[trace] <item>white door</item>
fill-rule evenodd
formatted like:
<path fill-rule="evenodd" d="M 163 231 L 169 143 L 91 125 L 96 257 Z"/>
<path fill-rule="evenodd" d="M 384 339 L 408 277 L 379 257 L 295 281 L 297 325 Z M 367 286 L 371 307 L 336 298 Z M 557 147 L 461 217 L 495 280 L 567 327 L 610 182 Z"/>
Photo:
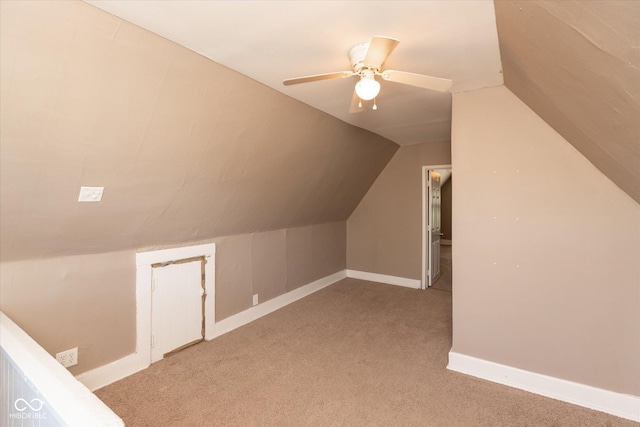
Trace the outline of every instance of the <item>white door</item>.
<path fill-rule="evenodd" d="M 428 187 L 429 193 L 428 204 L 428 227 L 427 231 L 428 237 L 429 256 L 428 269 L 428 286 L 432 286 L 437 281 L 440 276 L 440 241 L 442 236 L 441 227 L 441 192 L 440 185 L 441 177 L 439 173 L 431 169 L 428 173 Z"/>
<path fill-rule="evenodd" d="M 204 258 L 193 259 L 153 265 L 152 272 L 152 311 L 151 363 L 162 359 L 166 354 L 202 341 L 204 337 L 204 300 L 206 296 L 203 285 L 204 281 Z"/>

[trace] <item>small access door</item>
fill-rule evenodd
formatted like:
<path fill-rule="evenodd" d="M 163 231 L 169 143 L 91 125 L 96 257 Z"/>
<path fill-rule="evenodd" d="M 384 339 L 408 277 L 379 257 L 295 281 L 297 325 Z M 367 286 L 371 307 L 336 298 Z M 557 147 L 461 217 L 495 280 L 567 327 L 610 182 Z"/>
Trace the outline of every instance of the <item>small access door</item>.
<path fill-rule="evenodd" d="M 441 227 L 441 176 L 436 170 L 428 170 L 428 189 L 429 193 L 428 202 L 428 213 L 427 217 L 428 225 L 427 231 L 429 252 L 428 269 L 427 280 L 428 278 L 428 286 L 432 286 L 437 281 L 440 276 L 440 259 L 441 253 L 440 246 L 442 234 Z"/>
<path fill-rule="evenodd" d="M 204 257 L 152 264 L 152 280 L 151 363 L 155 362 L 167 355 L 199 342 L 203 340 L 205 331 L 204 312 L 204 302 L 206 297 L 205 286 L 205 265 L 206 261 Z"/>

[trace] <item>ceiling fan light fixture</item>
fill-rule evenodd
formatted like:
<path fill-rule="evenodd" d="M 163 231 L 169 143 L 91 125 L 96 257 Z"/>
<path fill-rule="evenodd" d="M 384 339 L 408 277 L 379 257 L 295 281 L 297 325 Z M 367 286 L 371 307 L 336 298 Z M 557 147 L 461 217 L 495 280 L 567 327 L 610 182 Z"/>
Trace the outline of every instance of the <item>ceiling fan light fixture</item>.
<path fill-rule="evenodd" d="M 361 78 L 359 82 L 355 85 L 355 91 L 359 98 L 366 101 L 373 99 L 379 95 L 380 89 L 380 83 L 375 80 L 373 74 L 369 75 L 365 74 Z"/>
<path fill-rule="evenodd" d="M 355 89 L 349 109 L 349 113 L 357 113 L 363 111 L 363 102 L 373 100 L 373 110 L 377 110 L 376 99 L 381 89 L 380 81 L 376 81 L 375 76 L 379 76 L 382 80 L 440 92 L 449 92 L 453 84 L 453 80 L 403 71 L 382 69 L 385 61 L 398 44 L 399 40 L 390 37 L 380 36 L 374 36 L 370 41 L 358 44 L 349 51 L 349 57 L 353 71 L 344 71 L 312 75 L 283 80 L 284 85 L 289 85 L 356 76 L 361 77 L 355 85 Z"/>

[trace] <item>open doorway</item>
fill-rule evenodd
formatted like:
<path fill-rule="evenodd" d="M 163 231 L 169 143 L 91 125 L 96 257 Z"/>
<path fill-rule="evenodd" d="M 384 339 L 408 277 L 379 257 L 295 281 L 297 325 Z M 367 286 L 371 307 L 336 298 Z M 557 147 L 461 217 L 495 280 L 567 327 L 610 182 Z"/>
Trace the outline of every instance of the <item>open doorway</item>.
<path fill-rule="evenodd" d="M 451 273 L 452 261 L 451 210 L 452 170 L 450 165 L 435 165 L 422 167 L 422 254 L 422 289 L 433 288 L 452 291 L 452 277 Z"/>

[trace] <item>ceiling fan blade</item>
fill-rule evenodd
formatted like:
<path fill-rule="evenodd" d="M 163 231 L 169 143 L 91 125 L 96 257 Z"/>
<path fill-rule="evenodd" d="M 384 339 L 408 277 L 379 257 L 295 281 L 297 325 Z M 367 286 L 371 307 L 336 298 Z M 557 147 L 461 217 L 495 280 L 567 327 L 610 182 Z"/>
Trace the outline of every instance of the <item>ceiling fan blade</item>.
<path fill-rule="evenodd" d="M 364 111 L 365 110 L 367 101 L 362 101 L 357 95 L 355 91 L 354 91 L 349 110 L 349 113 L 359 113 Z M 358 106 L 362 104 L 362 107 Z"/>
<path fill-rule="evenodd" d="M 286 79 L 283 82 L 284 85 L 291 85 L 324 80 L 342 78 L 350 77 L 354 75 L 354 73 L 350 71 L 340 71 L 342 72 L 337 72 L 306 76 L 303 77 Z"/>
<path fill-rule="evenodd" d="M 364 59 L 365 64 L 374 68 L 380 68 L 387 58 L 399 43 L 399 41 L 392 38 L 380 36 L 375 36 L 371 39 L 369 47 Z"/>
<path fill-rule="evenodd" d="M 442 92 L 446 92 L 454 85 L 452 80 L 418 74 L 393 70 L 385 70 L 380 74 L 383 79 L 389 81 L 406 84 L 423 88 Z"/>

